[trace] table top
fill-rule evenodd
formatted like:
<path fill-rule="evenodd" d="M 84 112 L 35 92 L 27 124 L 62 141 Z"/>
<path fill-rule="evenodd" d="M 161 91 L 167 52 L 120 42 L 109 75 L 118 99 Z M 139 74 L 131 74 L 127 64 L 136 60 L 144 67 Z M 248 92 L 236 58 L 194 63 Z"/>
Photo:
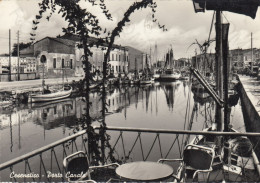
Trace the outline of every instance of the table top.
<path fill-rule="evenodd" d="M 120 165 L 116 170 L 116 174 L 121 177 L 132 180 L 148 181 L 162 179 L 166 178 L 173 174 L 173 168 L 166 164 L 159 163 L 155 162 L 143 161 L 136 161 L 138 162 L 133 162 Z"/>

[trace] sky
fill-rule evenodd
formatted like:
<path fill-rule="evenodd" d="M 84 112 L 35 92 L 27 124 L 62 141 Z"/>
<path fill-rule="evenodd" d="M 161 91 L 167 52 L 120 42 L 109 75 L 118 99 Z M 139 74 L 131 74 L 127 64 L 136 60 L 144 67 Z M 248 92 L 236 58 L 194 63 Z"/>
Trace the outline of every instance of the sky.
<path fill-rule="evenodd" d="M 207 11 L 204 13 L 195 13 L 194 10 L 192 0 L 157 0 L 157 10 L 155 15 L 160 24 L 165 25 L 168 31 L 164 32 L 153 23 L 151 18 L 152 12 L 149 8 L 136 11 L 130 18 L 130 21 L 117 39 L 115 43 L 124 46 L 131 46 L 149 54 L 151 49 L 153 54 L 155 44 L 157 44 L 158 50 L 158 57 L 162 58 L 165 53 L 172 47 L 175 59 L 184 57 L 187 58 L 192 57 L 195 53 L 195 48 L 199 54 L 199 47 L 195 45 L 188 47 L 197 40 L 201 44 L 208 39 L 213 15 L 213 11 Z M 38 4 L 41 0 L 0 0 L 0 54 L 9 53 L 9 29 L 11 29 L 11 44 L 17 43 L 17 31 L 20 31 L 20 42 L 29 42 L 33 24 L 32 23 L 39 9 Z M 251 47 L 251 31 L 253 34 L 253 47 L 260 48 L 260 8 L 259 8 L 255 19 L 243 15 L 226 12 L 223 12 L 223 23 L 230 23 L 229 38 L 229 45 L 230 49 L 242 48 L 245 49 Z M 99 18 L 101 27 L 111 31 L 122 18 L 124 13 L 127 9 L 135 0 L 105 0 L 108 9 L 112 15 L 113 21 L 107 20 L 98 7 L 94 7 L 82 0 L 81 6 L 87 9 Z M 36 32 L 36 40 L 39 40 L 47 36 L 51 37 L 55 37 L 62 34 L 62 30 L 67 24 L 59 14 L 55 13 L 49 21 L 42 19 Z M 214 42 L 209 49 L 209 52 L 215 52 Z M 215 36 L 214 25 L 210 37 L 213 40 Z"/>

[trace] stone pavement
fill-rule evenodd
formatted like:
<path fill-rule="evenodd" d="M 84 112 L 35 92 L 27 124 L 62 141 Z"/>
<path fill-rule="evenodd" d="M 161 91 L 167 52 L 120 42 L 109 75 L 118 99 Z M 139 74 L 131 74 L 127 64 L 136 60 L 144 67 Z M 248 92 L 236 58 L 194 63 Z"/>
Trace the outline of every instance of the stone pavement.
<path fill-rule="evenodd" d="M 239 75 L 239 78 L 247 94 L 247 95 L 251 102 L 254 106 L 260 117 L 260 80 L 257 80 L 256 77 L 252 77 L 243 75 Z"/>
<path fill-rule="evenodd" d="M 11 91 L 16 90 L 14 91 L 25 90 L 29 90 L 34 88 L 38 88 L 42 86 L 42 79 L 38 79 L 36 80 L 32 80 L 18 81 L 4 82 L 0 82 L 0 92 L 3 91 Z M 62 78 L 51 78 L 49 79 L 45 79 L 45 84 L 48 85 L 60 85 L 63 83 Z M 73 80 L 78 81 L 84 78 L 82 77 L 69 77 L 71 78 L 64 79 L 64 83 L 67 83 L 67 79 L 68 79 L 68 83 L 71 83 Z"/>

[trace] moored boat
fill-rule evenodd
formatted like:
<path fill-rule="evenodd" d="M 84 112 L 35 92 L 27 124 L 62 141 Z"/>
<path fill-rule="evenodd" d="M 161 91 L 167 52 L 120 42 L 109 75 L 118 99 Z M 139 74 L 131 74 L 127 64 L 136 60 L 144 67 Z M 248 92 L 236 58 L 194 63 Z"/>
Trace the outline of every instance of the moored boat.
<path fill-rule="evenodd" d="M 144 78 L 139 81 L 141 85 L 142 84 L 151 84 L 152 83 L 152 79 L 148 78 Z"/>
<path fill-rule="evenodd" d="M 70 87 L 66 89 L 64 88 L 61 90 L 59 90 L 55 92 L 51 92 L 40 94 L 33 94 L 29 96 L 28 101 L 31 102 L 44 102 L 56 100 L 62 99 L 66 98 L 70 96 L 72 92 L 72 88 L 69 86 Z"/>
<path fill-rule="evenodd" d="M 164 73 L 161 74 L 159 80 L 162 81 L 174 81 L 180 79 L 181 75 L 181 74 L 178 70 L 170 69 L 166 69 Z"/>
<path fill-rule="evenodd" d="M 243 136 L 238 137 L 232 136 L 226 138 L 225 145 L 220 152 L 216 144 L 216 139 L 212 136 L 199 135 L 194 138 L 185 148 L 183 154 L 183 163 L 181 163 L 177 173 L 177 177 L 186 174 L 178 179 L 182 182 L 188 182 L 192 181 L 199 182 L 215 182 L 224 181 L 228 182 L 239 181 L 259 181 L 259 162 L 252 145 L 250 141 L 247 137 Z M 206 132 L 212 132 L 212 128 L 208 128 L 203 131 Z M 237 133 L 239 132 L 231 128 L 230 127 L 230 132 Z"/>

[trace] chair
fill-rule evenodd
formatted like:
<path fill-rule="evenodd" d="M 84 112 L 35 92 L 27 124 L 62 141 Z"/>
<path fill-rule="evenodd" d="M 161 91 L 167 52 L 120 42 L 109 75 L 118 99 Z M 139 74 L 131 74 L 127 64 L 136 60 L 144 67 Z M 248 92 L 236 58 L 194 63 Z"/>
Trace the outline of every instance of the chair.
<path fill-rule="evenodd" d="M 183 154 L 183 158 L 181 159 L 162 159 L 158 160 L 158 162 L 171 161 L 179 161 L 181 162 L 181 166 L 179 168 L 178 175 L 174 175 L 175 178 L 180 181 L 181 177 L 181 174 L 183 174 L 183 171 L 189 170 L 193 172 L 192 179 L 193 180 L 200 172 L 207 173 L 207 178 L 208 180 L 209 174 L 213 169 L 212 167 L 213 161 L 215 157 L 215 152 L 213 148 L 211 148 L 203 146 L 198 145 L 188 144 L 184 149 Z"/>
<path fill-rule="evenodd" d="M 63 165 L 66 171 L 66 174 L 69 182 L 74 181 L 94 182 L 97 182 L 93 180 L 91 178 L 90 172 L 91 173 L 93 169 L 109 167 L 110 166 L 119 166 L 119 164 L 117 163 L 113 163 L 105 165 L 95 166 L 90 166 L 90 164 L 87 156 L 83 151 L 79 151 L 66 157 L 63 161 Z"/>

